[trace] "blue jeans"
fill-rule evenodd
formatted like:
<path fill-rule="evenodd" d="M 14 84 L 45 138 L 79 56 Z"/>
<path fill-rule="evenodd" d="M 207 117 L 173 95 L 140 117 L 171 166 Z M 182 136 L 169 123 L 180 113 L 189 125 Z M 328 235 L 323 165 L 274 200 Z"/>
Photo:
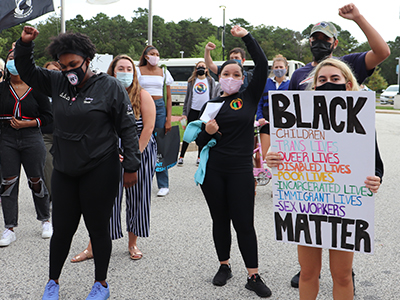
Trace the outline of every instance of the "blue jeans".
<path fill-rule="evenodd" d="M 154 101 L 156 108 L 156 117 L 155 128 L 164 128 L 166 120 L 166 110 L 164 100 L 163 98 Z M 156 172 L 157 183 L 159 189 L 164 188 L 169 188 L 168 170 L 166 170 L 162 172 Z"/>

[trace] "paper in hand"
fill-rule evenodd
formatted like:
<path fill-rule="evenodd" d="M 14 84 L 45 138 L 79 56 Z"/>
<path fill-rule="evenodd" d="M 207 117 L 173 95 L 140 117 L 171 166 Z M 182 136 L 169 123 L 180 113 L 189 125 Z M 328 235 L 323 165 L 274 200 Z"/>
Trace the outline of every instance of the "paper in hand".
<path fill-rule="evenodd" d="M 224 103 L 224 101 L 220 103 L 207 103 L 203 113 L 200 118 L 200 120 L 207 123 L 210 120 L 215 119 L 215 118 L 220 110 Z"/>

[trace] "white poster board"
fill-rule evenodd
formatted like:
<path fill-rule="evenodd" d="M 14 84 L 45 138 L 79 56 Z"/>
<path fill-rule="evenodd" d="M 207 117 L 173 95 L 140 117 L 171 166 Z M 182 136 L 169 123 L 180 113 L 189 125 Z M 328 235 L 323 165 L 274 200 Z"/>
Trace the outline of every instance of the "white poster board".
<path fill-rule="evenodd" d="M 94 58 L 91 60 L 90 65 L 90 69 L 95 72 L 98 73 L 102 72 L 105 73 L 107 72 L 108 68 L 111 63 L 113 59 L 113 55 L 107 54 L 100 54 L 96 53 Z"/>
<path fill-rule="evenodd" d="M 366 253 L 373 253 L 374 245 L 374 195 L 364 184 L 366 177 L 375 175 L 375 92 L 291 91 L 274 91 L 269 93 L 271 145 L 271 151 L 280 153 L 283 157 L 283 166 L 272 169 L 275 237 L 279 241 L 308 246 Z"/>

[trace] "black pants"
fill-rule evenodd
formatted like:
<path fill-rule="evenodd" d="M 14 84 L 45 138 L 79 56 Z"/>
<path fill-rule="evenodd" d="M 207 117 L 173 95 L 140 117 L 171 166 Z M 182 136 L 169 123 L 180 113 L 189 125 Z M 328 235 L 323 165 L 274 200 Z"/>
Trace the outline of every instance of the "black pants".
<path fill-rule="evenodd" d="M 93 250 L 95 269 L 95 280 L 101 281 L 106 279 L 109 262 L 112 248 L 109 230 L 109 222 L 115 197 L 118 190 L 118 184 L 120 177 L 120 164 L 117 151 L 116 151 L 94 169 L 80 176 L 69 176 L 54 169 L 52 176 L 52 196 L 53 202 L 52 217 L 54 230 L 50 245 L 50 278 L 55 280 L 59 278 L 64 263 L 69 252 L 72 239 L 78 227 L 81 215 L 83 215 L 85 224 L 89 233 Z"/>
<path fill-rule="evenodd" d="M 200 111 L 190 109 L 187 118 L 187 122 L 189 123 L 193 121 L 198 120 L 200 116 Z M 184 157 L 189 144 L 183 140 L 181 150 L 180 157 Z M 201 149 L 199 148 L 198 148 L 198 159 L 200 156 Z"/>
<path fill-rule="evenodd" d="M 236 232 L 240 251 L 247 268 L 258 268 L 258 260 L 257 239 L 254 227 L 254 178 L 251 170 L 243 173 L 231 173 L 227 171 L 219 171 L 207 168 L 205 179 L 201 187 L 207 202 L 213 222 L 213 237 L 219 261 L 224 261 L 230 259 L 231 237 L 231 219 Z"/>

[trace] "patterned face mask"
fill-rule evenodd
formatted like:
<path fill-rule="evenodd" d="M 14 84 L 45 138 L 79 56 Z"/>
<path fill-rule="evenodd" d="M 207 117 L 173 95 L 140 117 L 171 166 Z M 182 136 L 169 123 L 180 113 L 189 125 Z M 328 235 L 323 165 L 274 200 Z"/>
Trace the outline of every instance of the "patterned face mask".
<path fill-rule="evenodd" d="M 273 69 L 273 74 L 274 72 L 275 77 L 280 78 L 284 76 L 285 76 L 286 72 L 286 69 Z"/>
<path fill-rule="evenodd" d="M 76 86 L 80 84 L 83 80 L 85 76 L 88 69 L 88 67 L 87 67 L 85 72 L 84 73 L 82 67 L 86 60 L 86 58 L 85 57 L 81 65 L 78 67 L 77 68 L 66 71 L 61 71 L 68 80 L 71 85 Z"/>

